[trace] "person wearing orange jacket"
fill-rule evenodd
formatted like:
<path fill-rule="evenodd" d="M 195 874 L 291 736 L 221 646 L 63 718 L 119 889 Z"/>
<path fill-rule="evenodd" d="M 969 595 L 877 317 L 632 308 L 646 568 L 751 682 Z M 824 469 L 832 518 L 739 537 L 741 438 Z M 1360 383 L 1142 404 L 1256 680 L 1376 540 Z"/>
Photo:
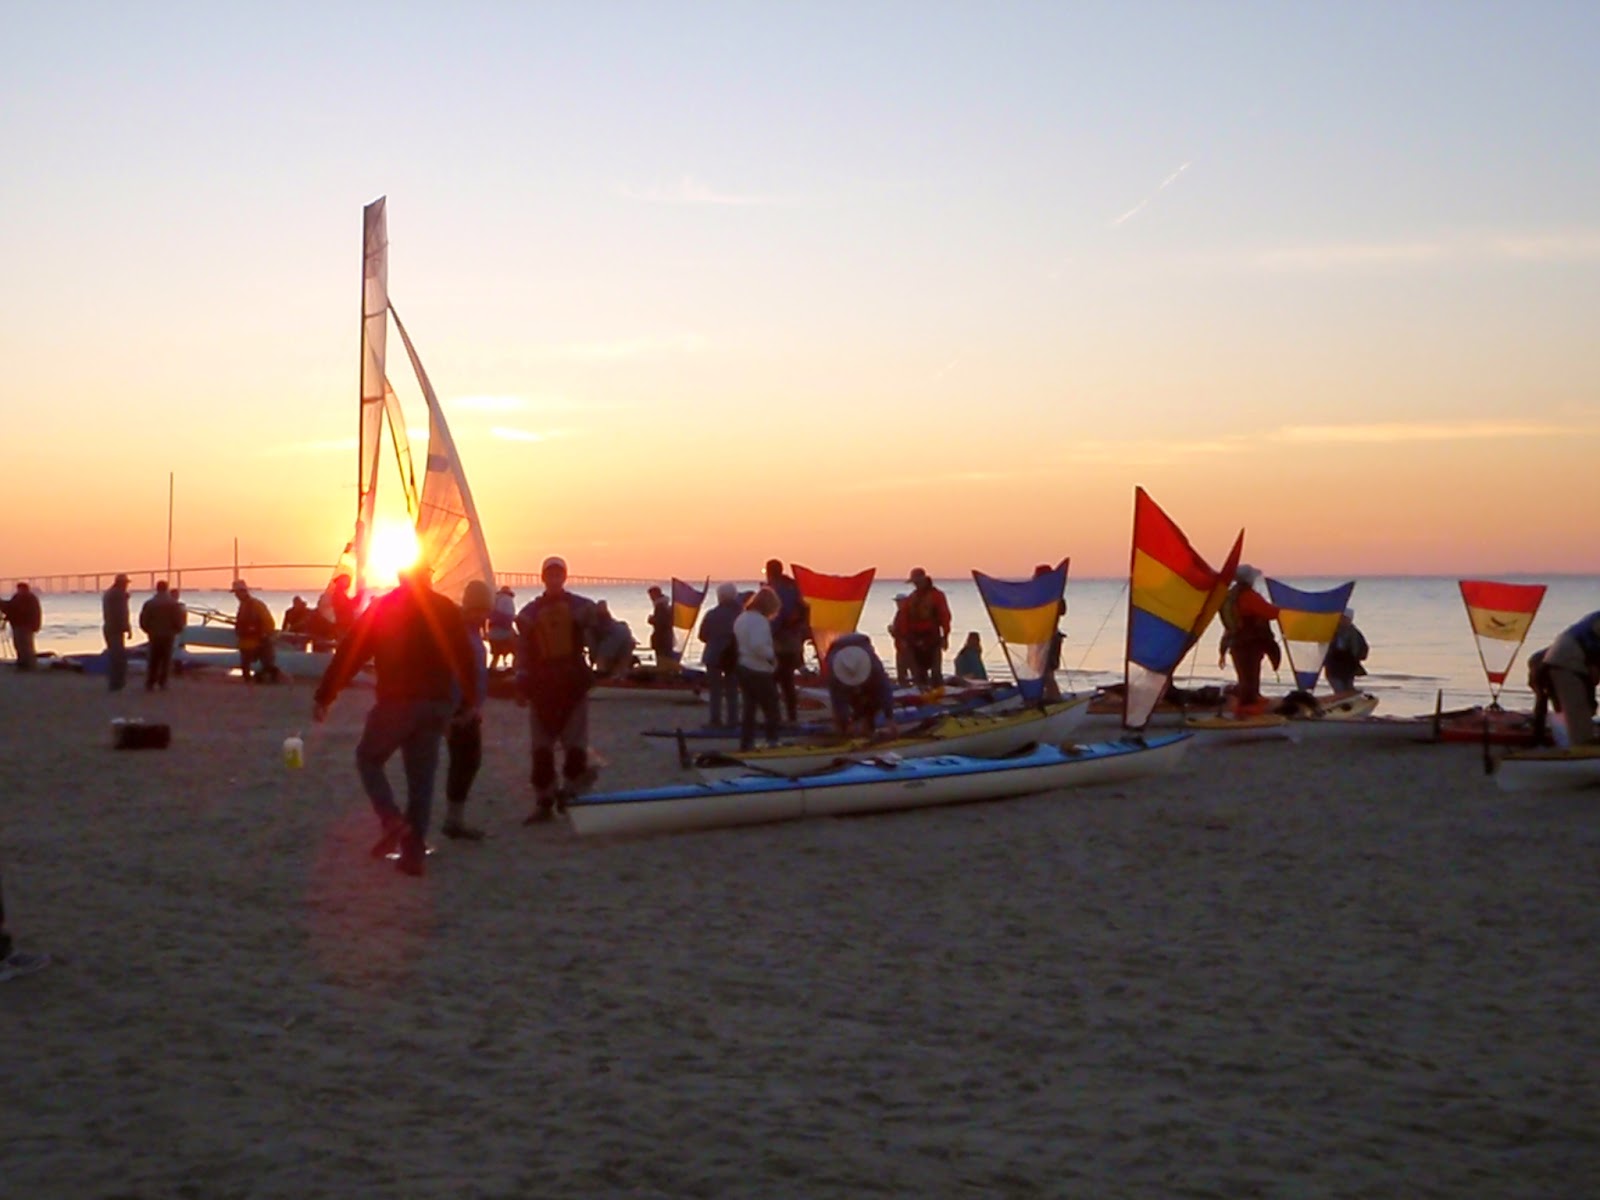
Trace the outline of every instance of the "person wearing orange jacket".
<path fill-rule="evenodd" d="M 912 569 L 908 581 L 914 589 L 905 604 L 905 631 L 911 650 L 914 681 L 919 688 L 934 688 L 943 686 L 942 653 L 948 649 L 951 616 L 946 596 L 935 586 L 923 567 Z"/>
<path fill-rule="evenodd" d="M 1270 623 L 1278 617 L 1280 610 L 1254 589 L 1263 576 L 1261 571 L 1247 564 L 1240 564 L 1236 571 L 1235 580 L 1222 604 L 1219 614 L 1224 631 L 1219 650 L 1219 666 L 1225 665 L 1226 659 L 1231 655 L 1238 681 L 1232 695 L 1232 709 L 1238 715 L 1255 715 L 1265 711 L 1266 705 L 1261 695 L 1261 666 L 1263 658 L 1269 659 L 1276 670 L 1281 661 L 1281 653 Z"/>

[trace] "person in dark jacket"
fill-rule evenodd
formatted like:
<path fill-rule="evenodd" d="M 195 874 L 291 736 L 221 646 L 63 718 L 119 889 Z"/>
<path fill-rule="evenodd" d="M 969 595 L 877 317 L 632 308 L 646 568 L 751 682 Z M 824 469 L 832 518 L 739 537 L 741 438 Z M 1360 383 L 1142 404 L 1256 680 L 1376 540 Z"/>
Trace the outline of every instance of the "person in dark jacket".
<path fill-rule="evenodd" d="M 881 715 L 887 733 L 892 737 L 899 732 L 895 721 L 893 687 L 882 663 L 867 636 L 858 632 L 837 638 L 829 648 L 824 665 L 835 728 L 842 735 L 871 736 L 877 719 Z"/>
<path fill-rule="evenodd" d="M 30 671 L 36 667 L 36 636 L 42 627 L 42 613 L 40 601 L 27 582 L 19 582 L 12 597 L 4 603 L 4 615 L 11 625 L 17 658 L 17 670 Z"/>
<path fill-rule="evenodd" d="M 280 675 L 275 658 L 275 620 L 265 602 L 253 596 L 244 580 L 234 580 L 231 590 L 239 602 L 235 618 L 235 628 L 242 675 L 247 683 L 259 681 L 277 681 Z M 259 673 L 252 669 L 258 663 L 260 668 Z"/>
<path fill-rule="evenodd" d="M 1327 681 L 1333 692 L 1340 695 L 1355 691 L 1357 678 L 1367 673 L 1362 663 L 1369 654 L 1368 642 L 1353 622 L 1354 610 L 1346 608 L 1343 613 L 1338 628 L 1326 654 L 1324 665 Z"/>
<path fill-rule="evenodd" d="M 652 630 L 650 642 L 658 669 L 675 670 L 678 664 L 678 656 L 675 651 L 674 620 L 673 604 L 659 586 L 653 585 L 647 590 L 652 602 L 652 610 L 648 620 Z"/>
<path fill-rule="evenodd" d="M 567 567 L 562 558 L 550 555 L 540 568 L 544 591 L 518 613 L 517 679 L 519 703 L 529 705 L 532 758 L 531 780 L 535 793 L 535 807 L 525 820 L 525 825 L 550 820 L 555 809 L 565 810 L 567 799 L 592 785 L 597 774 L 588 761 L 588 705 L 592 674 L 584 653 L 596 627 L 597 607 L 592 600 L 566 591 Z M 554 752 L 559 746 L 563 751 L 559 785 Z"/>
<path fill-rule="evenodd" d="M 739 721 L 739 698 L 737 672 L 737 651 L 733 636 L 733 623 L 743 609 L 737 585 L 726 581 L 717 588 L 717 604 L 703 617 L 698 636 L 705 648 L 701 664 L 706 672 L 710 706 L 709 721 L 712 726 L 737 725 Z"/>
<path fill-rule="evenodd" d="M 108 687 L 111 692 L 121 691 L 125 687 L 127 671 L 126 643 L 131 634 L 128 588 L 129 578 L 126 574 L 118 574 L 113 583 L 102 595 L 103 634 L 107 649 Z"/>
<path fill-rule="evenodd" d="M 776 593 L 780 607 L 771 624 L 777 667 L 773 677 L 782 703 L 786 721 L 792 723 L 797 720 L 797 693 L 794 676 L 803 667 L 805 644 L 810 635 L 809 611 L 795 579 L 784 572 L 781 560 L 773 559 L 767 562 L 765 568 L 767 585 Z"/>
<path fill-rule="evenodd" d="M 139 625 L 148 638 L 148 653 L 145 682 L 145 691 L 166 690 L 176 640 L 184 628 L 184 613 L 177 599 L 170 593 L 168 581 L 158 581 L 155 594 L 141 606 Z"/>
<path fill-rule="evenodd" d="M 281 627 L 284 633 L 308 637 L 312 632 L 312 625 L 315 615 L 314 610 L 310 608 L 302 597 L 297 595 L 293 597 L 290 607 L 284 613 Z"/>
<path fill-rule="evenodd" d="M 355 752 L 358 773 L 382 827 L 382 836 L 372 850 L 373 857 L 386 857 L 397 852 L 400 871 L 419 876 L 425 872 L 426 843 L 441 741 L 453 712 L 458 720 L 473 720 L 481 702 L 478 674 L 461 611 L 451 600 L 432 591 L 429 569 L 418 566 L 400 576 L 400 586 L 366 609 L 339 645 L 314 695 L 313 720 L 323 722 L 334 699 L 366 663 L 374 663 L 377 692 Z M 403 815 L 397 807 L 384 767 L 397 750 L 403 755 L 408 805 Z"/>
<path fill-rule="evenodd" d="M 1595 743 L 1596 686 L 1600 683 L 1600 610 L 1588 614 L 1566 629 L 1541 653 L 1540 672 L 1552 706 L 1561 714 L 1570 745 L 1576 747 Z"/>
<path fill-rule="evenodd" d="M 458 698 L 459 710 L 448 730 L 446 784 L 447 814 L 440 831 L 447 837 L 460 840 L 481 841 L 485 836 L 482 829 L 465 823 L 465 805 L 482 761 L 482 720 L 477 709 L 467 709 L 465 696 Z M 464 587 L 461 612 L 471 650 L 480 698 L 487 696 L 489 667 L 488 649 L 483 636 L 484 627 L 492 612 L 493 600 L 488 582 L 474 579 Z"/>

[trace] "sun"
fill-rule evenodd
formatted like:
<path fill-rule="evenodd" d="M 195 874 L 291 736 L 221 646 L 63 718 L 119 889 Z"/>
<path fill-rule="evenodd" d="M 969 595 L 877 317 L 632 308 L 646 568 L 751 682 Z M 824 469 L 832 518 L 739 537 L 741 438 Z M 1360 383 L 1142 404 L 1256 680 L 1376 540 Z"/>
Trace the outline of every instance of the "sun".
<path fill-rule="evenodd" d="M 368 582 L 374 586 L 389 587 L 398 583 L 398 572 L 412 566 L 419 558 L 420 548 L 414 528 L 407 522 L 396 520 L 379 520 L 376 525 L 368 549 Z"/>

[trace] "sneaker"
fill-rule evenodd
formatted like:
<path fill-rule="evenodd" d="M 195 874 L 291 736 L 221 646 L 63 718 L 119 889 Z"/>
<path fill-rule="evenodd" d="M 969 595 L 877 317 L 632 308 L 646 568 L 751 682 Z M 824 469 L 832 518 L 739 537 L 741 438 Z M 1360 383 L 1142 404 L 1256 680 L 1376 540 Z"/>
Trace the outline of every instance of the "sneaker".
<path fill-rule="evenodd" d="M 402 819 L 395 819 L 386 825 L 383 835 L 370 851 L 371 858 L 380 859 L 392 857 L 399 851 L 403 837 L 406 831 L 406 822 Z"/>
<path fill-rule="evenodd" d="M 425 875 L 427 847 L 423 839 L 408 831 L 403 836 L 400 843 L 397 866 L 401 872 L 413 876 Z"/>
<path fill-rule="evenodd" d="M 457 840 L 480 841 L 485 839 L 485 832 L 481 829 L 458 823 L 446 822 L 441 826 L 440 831 L 444 836 Z"/>

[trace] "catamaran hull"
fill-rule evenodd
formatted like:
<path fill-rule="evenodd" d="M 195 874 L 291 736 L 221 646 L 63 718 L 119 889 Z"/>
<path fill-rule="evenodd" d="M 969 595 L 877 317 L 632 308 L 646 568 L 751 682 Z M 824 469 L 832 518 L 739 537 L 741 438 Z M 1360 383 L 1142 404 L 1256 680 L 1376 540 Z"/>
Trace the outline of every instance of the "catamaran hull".
<path fill-rule="evenodd" d="M 759 752 L 719 756 L 710 764 L 695 764 L 703 779 L 728 778 L 750 773 L 751 769 L 793 777 L 813 773 L 852 755 L 897 755 L 904 760 L 945 755 L 992 757 L 1011 753 L 1029 744 L 1062 742 L 1080 727 L 1087 713 L 1087 695 L 1037 709 L 992 715 L 976 714 L 946 718 L 925 737 L 881 742 L 796 747 L 793 752 Z"/>
<path fill-rule="evenodd" d="M 1042 746 L 1005 760 L 944 756 L 891 763 L 860 763 L 800 780 L 755 777 L 584 797 L 572 802 L 567 813 L 575 831 L 582 836 L 629 836 L 702 830 L 787 821 L 812 816 L 836 816 L 929 807 L 1046 792 L 1062 788 L 1119 782 L 1170 771 L 1181 759 L 1191 739 L 1181 732 L 1143 741 L 1110 742 L 1071 747 Z"/>

